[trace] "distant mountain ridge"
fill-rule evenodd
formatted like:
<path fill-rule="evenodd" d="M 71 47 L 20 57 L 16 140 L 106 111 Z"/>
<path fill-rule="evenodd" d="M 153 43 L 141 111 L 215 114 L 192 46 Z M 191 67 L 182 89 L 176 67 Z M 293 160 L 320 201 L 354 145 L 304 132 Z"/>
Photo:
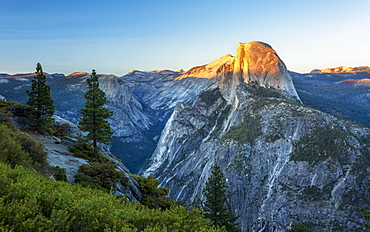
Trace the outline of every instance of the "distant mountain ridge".
<path fill-rule="evenodd" d="M 338 73 L 314 72 L 303 74 L 289 72 L 293 79 L 294 84 L 301 99 L 304 104 L 314 107 L 328 113 L 340 115 L 345 118 L 358 122 L 370 128 L 370 90 L 369 86 L 370 72 L 342 72 Z"/>
<path fill-rule="evenodd" d="M 333 68 L 319 69 L 315 69 L 310 72 L 313 73 L 356 73 L 363 72 L 370 73 L 370 67 L 366 66 L 351 67 L 341 66 L 339 67 Z"/>

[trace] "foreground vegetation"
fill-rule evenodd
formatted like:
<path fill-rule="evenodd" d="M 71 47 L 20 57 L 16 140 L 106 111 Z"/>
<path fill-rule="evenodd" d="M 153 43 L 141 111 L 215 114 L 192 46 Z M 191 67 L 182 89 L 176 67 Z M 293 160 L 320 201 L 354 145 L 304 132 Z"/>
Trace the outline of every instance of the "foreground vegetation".
<path fill-rule="evenodd" d="M 59 181 L 52 181 L 22 166 L 17 166 L 13 169 L 10 165 L 0 163 L 0 215 L 0 230 L 7 231 L 117 231 L 217 231 L 209 220 L 204 219 L 199 210 L 188 211 L 180 206 L 175 206 L 168 210 L 162 211 L 158 209 L 150 209 L 142 205 L 126 201 L 124 199 L 108 193 L 94 189 L 86 188 L 76 184 L 72 186 L 67 183 Z"/>

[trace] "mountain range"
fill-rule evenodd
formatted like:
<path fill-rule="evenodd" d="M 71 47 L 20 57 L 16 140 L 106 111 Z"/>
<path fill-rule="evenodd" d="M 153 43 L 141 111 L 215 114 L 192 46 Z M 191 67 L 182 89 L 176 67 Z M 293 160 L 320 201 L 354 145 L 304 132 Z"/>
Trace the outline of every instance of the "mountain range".
<path fill-rule="evenodd" d="M 362 231 L 364 222 L 359 207 L 369 205 L 366 189 L 369 185 L 370 143 L 369 135 L 370 117 L 370 68 L 365 66 L 353 68 L 341 67 L 321 70 L 315 69 L 311 73 L 303 74 L 288 71 L 284 63 L 270 45 L 260 42 L 238 43 L 236 56 L 226 55 L 208 64 L 196 67 L 184 72 L 167 70 L 149 71 L 133 70 L 121 77 L 110 75 L 100 75 L 100 84 L 107 97 L 107 107 L 115 112 L 110 121 L 115 135 L 110 149 L 132 172 L 155 173 L 163 185 L 170 186 L 170 196 L 176 200 L 183 200 L 199 206 L 204 199 L 202 193 L 212 165 L 216 164 L 220 166 L 230 187 L 229 209 L 240 216 L 239 221 L 244 231 L 283 231 L 293 224 L 302 223 L 318 231 Z M 76 73 L 66 76 L 62 74 L 47 74 L 48 83 L 51 87 L 57 115 L 77 124 L 80 117 L 80 109 L 84 104 L 83 93 L 87 90 L 86 81 L 89 73 Z M 7 99 L 25 103 L 27 99 L 26 90 L 30 88 L 32 74 L 16 75 L 0 74 L 0 95 Z"/>

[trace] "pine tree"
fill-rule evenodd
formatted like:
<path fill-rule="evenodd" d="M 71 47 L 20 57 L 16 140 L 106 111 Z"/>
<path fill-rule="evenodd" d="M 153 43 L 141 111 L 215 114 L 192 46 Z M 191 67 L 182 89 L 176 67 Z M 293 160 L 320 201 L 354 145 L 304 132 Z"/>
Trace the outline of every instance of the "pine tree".
<path fill-rule="evenodd" d="M 98 158 L 97 145 L 97 141 L 107 144 L 111 141 L 113 133 L 110 128 L 110 123 L 106 120 L 113 115 L 113 112 L 103 107 L 106 103 L 107 99 L 104 92 L 99 88 L 98 76 L 96 74 L 95 70 L 92 70 L 92 75 L 87 80 L 88 85 L 88 89 L 84 96 L 86 100 L 85 108 L 81 109 L 82 117 L 80 123 L 82 130 L 88 132 L 87 138 L 93 141 L 94 155 L 95 158 Z"/>
<path fill-rule="evenodd" d="M 225 182 L 223 174 L 221 171 L 219 166 L 215 165 L 212 168 L 212 174 L 207 181 L 206 186 L 204 191 L 204 195 L 206 198 L 203 209 L 203 213 L 205 217 L 213 221 L 214 224 L 220 227 L 225 227 L 227 231 L 240 231 L 240 229 L 236 227 L 235 222 L 239 217 L 232 214 L 228 209 L 226 205 L 227 199 L 229 197 L 226 193 L 227 186 Z"/>
<path fill-rule="evenodd" d="M 26 104 L 30 106 L 30 110 L 29 119 L 34 123 L 33 128 L 45 134 L 50 134 L 53 130 L 53 124 L 54 120 L 53 115 L 55 110 L 53 101 L 51 97 L 50 91 L 51 87 L 46 84 L 46 77 L 44 74 L 40 63 L 37 63 L 36 70 L 36 75 L 32 81 L 31 91 L 26 91 L 27 95 L 28 93 L 29 98 Z"/>

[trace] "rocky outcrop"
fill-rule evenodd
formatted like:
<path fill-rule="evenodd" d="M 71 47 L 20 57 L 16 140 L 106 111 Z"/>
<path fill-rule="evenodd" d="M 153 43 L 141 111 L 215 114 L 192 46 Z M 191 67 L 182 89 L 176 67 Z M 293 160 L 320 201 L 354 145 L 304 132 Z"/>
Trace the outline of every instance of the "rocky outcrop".
<path fill-rule="evenodd" d="M 175 106 L 178 102 L 185 102 L 189 104 L 193 103 L 200 92 L 207 88 L 214 83 L 217 79 L 202 79 L 189 77 L 181 80 L 174 80 L 181 72 L 165 70 L 148 72 L 144 71 L 133 71 L 119 79 L 125 83 L 130 89 L 134 97 L 139 100 L 142 106 L 142 111 L 150 120 L 150 126 L 146 129 L 142 129 L 141 133 L 131 134 L 133 135 L 118 138 L 120 143 L 114 140 L 112 150 L 113 152 L 127 164 L 132 172 L 137 172 L 139 168 L 147 161 L 155 149 L 160 133 L 173 110 Z M 144 124 L 146 121 L 136 120 L 137 124 Z M 129 115 L 128 121 L 134 119 L 134 115 Z M 123 126 L 119 130 L 127 130 L 127 127 Z M 119 152 L 124 155 L 117 155 Z M 138 137 L 140 134 L 145 136 Z M 121 123 L 125 121 L 121 119 Z M 121 151 L 114 152 L 119 149 Z"/>
<path fill-rule="evenodd" d="M 60 127 L 64 126 L 66 130 L 65 132 L 70 136 L 75 137 L 82 137 L 87 134 L 86 132 L 82 132 L 78 127 L 76 124 L 72 123 L 69 121 L 60 117 L 60 116 L 55 115 L 53 116 L 54 120 L 54 124 L 56 127 Z"/>
<path fill-rule="evenodd" d="M 116 166 L 116 170 L 118 171 L 122 171 L 128 179 L 129 185 L 128 187 L 124 186 L 120 183 L 117 183 L 116 186 L 117 190 L 113 193 L 119 196 L 125 195 L 128 199 L 128 200 L 139 203 L 142 201 L 142 194 L 139 188 L 139 184 L 135 178 L 133 178 L 130 172 L 126 166 L 112 154 L 106 146 L 100 146 L 99 148 L 103 156 L 104 156 L 114 163 Z"/>
<path fill-rule="evenodd" d="M 270 47 L 265 44 L 254 42 L 250 44 L 240 44 L 237 56 L 245 58 L 223 66 L 217 83 L 200 94 L 193 105 L 178 103 L 162 132 L 158 145 L 148 165 L 145 174 L 153 173 L 161 180 L 161 184 L 170 186 L 170 197 L 176 200 L 184 200 L 200 206 L 204 198 L 202 193 L 210 173 L 211 165 L 218 164 L 224 173 L 231 195 L 227 204 L 234 213 L 240 215 L 240 221 L 243 231 L 286 231 L 292 224 L 301 223 L 306 224 L 314 231 L 362 231 L 364 222 L 359 208 L 368 206 L 366 189 L 370 184 L 370 171 L 365 163 L 370 161 L 369 129 L 365 128 L 303 105 L 297 99 L 295 90 L 289 75 L 285 75 L 286 68 Z M 245 54 L 252 51 L 257 51 L 257 55 Z"/>

